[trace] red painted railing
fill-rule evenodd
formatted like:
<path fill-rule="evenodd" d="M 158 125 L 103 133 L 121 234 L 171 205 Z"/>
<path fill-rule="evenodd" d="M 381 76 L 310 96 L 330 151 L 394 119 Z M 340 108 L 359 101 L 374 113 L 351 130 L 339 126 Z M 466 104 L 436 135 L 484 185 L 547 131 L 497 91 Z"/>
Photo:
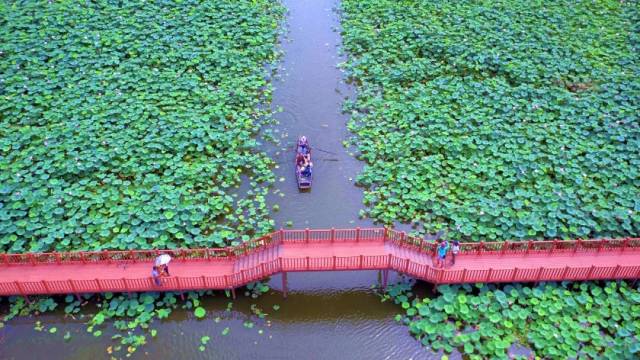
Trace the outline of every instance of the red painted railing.
<path fill-rule="evenodd" d="M 382 242 L 394 247 L 408 249 L 418 254 L 434 255 L 436 244 L 422 239 L 408 236 L 404 233 L 382 228 L 366 229 L 350 229 L 310 230 L 280 230 L 234 247 L 206 249 L 150 250 L 82 252 L 2 254 L 0 266 L 0 295 L 58 294 L 63 293 L 154 291 L 177 291 L 201 289 L 232 289 L 281 272 L 355 270 L 393 270 L 437 284 L 488 282 L 518 282 L 572 280 L 635 279 L 640 278 L 640 262 L 612 266 L 587 265 L 579 267 L 518 267 L 511 269 L 441 269 L 390 253 L 386 255 L 337 257 L 306 257 L 288 258 L 277 255 L 272 249 L 283 244 L 295 244 L 299 246 L 314 243 L 361 243 Z M 253 266 L 239 270 L 230 275 L 201 275 L 190 277 L 172 276 L 164 279 L 161 289 L 154 285 L 150 277 L 136 278 L 48 281 L 21 281 L 3 282 L 2 267 L 43 265 L 43 271 L 52 271 L 49 265 L 64 264 L 151 262 L 160 254 L 169 253 L 177 261 L 237 262 L 254 254 L 259 261 Z M 640 239 L 636 238 L 591 240 L 466 243 L 461 244 L 460 257 L 481 256 L 521 255 L 525 260 L 528 254 L 559 254 L 576 253 L 583 254 L 638 252 L 640 260 Z"/>

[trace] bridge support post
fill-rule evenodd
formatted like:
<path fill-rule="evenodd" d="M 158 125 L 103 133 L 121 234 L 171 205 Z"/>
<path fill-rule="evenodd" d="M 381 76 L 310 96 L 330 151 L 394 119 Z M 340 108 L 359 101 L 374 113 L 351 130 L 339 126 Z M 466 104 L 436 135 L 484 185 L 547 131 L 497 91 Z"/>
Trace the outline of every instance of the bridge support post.
<path fill-rule="evenodd" d="M 282 272 L 282 283 L 283 297 L 286 298 L 287 298 L 287 274 L 286 272 Z"/>
<path fill-rule="evenodd" d="M 640 278 L 640 269 L 639 269 L 632 284 L 632 288 L 634 288 L 635 287 L 637 283 Z"/>
<path fill-rule="evenodd" d="M 234 299 L 236 299 L 236 295 L 235 288 L 231 288 L 232 299 L 236 300 Z"/>
<path fill-rule="evenodd" d="M 386 289 L 388 280 L 389 271 L 390 270 L 386 269 L 382 271 L 382 290 L 384 291 Z"/>
<path fill-rule="evenodd" d="M 18 289 L 20 294 L 30 306 L 31 302 L 28 296 L 21 285 L 18 281 L 14 281 L 15 284 Z"/>

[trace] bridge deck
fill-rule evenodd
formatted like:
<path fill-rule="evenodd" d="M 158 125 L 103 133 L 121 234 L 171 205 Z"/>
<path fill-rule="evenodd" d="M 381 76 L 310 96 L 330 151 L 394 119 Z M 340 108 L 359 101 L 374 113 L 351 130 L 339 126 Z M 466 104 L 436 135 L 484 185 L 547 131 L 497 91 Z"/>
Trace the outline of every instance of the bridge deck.
<path fill-rule="evenodd" d="M 559 242 L 463 244 L 455 265 L 450 265 L 450 256 L 444 269 L 436 268 L 433 263 L 434 244 L 381 229 L 369 229 L 368 236 L 360 236 L 360 230 L 356 230 L 355 239 L 350 228 L 348 237 L 337 237 L 334 230 L 330 235 L 318 232 L 277 232 L 237 248 L 221 249 L 180 250 L 171 252 L 175 259 L 170 266 L 171 276 L 163 279 L 162 287 L 155 286 L 150 277 L 151 265 L 158 251 L 4 255 L 4 262 L 0 264 L 0 295 L 16 295 L 115 291 L 152 291 L 206 289 L 231 289 L 279 272 L 307 271 L 362 270 L 366 269 L 395 270 L 435 283 L 502 282 L 555 280 L 634 279 L 640 277 L 640 239 Z"/>

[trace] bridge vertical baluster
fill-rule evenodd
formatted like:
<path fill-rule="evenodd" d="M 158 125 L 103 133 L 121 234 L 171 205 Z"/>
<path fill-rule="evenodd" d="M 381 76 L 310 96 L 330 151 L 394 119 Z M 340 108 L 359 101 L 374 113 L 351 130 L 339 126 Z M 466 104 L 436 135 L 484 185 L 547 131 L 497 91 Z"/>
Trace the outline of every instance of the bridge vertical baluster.
<path fill-rule="evenodd" d="M 594 269 L 595 269 L 595 265 L 592 265 L 589 270 L 588 272 L 585 280 L 590 280 Z"/>
<path fill-rule="evenodd" d="M 28 258 L 31 264 L 32 265 L 36 266 L 35 260 L 33 254 L 34 253 L 28 253 Z"/>
<path fill-rule="evenodd" d="M 564 270 L 561 277 L 561 280 L 565 280 L 569 269 L 569 266 L 565 266 Z"/>
<path fill-rule="evenodd" d="M 309 228 L 306 228 L 305 231 L 305 242 L 308 244 L 310 240 L 308 239 L 310 238 L 309 233 L 310 233 Z"/>
<path fill-rule="evenodd" d="M 621 267 L 622 266 L 618 265 L 617 264 L 616 269 L 613 274 L 613 276 L 612 274 L 613 279 L 617 279 L 619 272 L 621 268 Z"/>
<path fill-rule="evenodd" d="M 72 292 L 76 297 L 79 301 L 83 301 L 82 300 L 72 280 L 70 279 L 68 279 L 68 283 L 69 283 L 72 290 Z"/>
<path fill-rule="evenodd" d="M 513 271 L 513 275 L 512 276 L 511 281 L 514 282 L 516 278 L 518 270 L 518 267 L 515 267 Z"/>
<path fill-rule="evenodd" d="M 20 295 L 25 298 L 26 302 L 29 304 L 31 304 L 31 302 L 26 293 L 21 285 L 18 281 L 14 281 L 15 284 L 18 289 Z"/>
<path fill-rule="evenodd" d="M 493 269 L 490 267 L 487 273 L 487 275 L 485 279 L 485 282 L 489 282 L 492 274 Z"/>
<path fill-rule="evenodd" d="M 527 250 L 525 254 L 528 255 L 532 247 L 533 243 L 530 239 L 527 244 Z"/>
<path fill-rule="evenodd" d="M 406 258 L 405 261 L 405 266 L 404 273 L 407 274 L 408 274 L 409 260 L 410 262 L 409 258 Z"/>
<path fill-rule="evenodd" d="M 6 266 L 10 265 L 9 260 L 9 255 L 5 253 L 6 254 L 3 254 L 4 261 L 5 265 L 8 265 Z"/>
<path fill-rule="evenodd" d="M 509 241 L 505 241 L 503 244 L 501 253 L 503 256 L 506 252 L 506 250 L 509 246 Z"/>
<path fill-rule="evenodd" d="M 331 228 L 331 243 L 334 243 L 335 241 L 335 228 Z"/>
<path fill-rule="evenodd" d="M 356 230 L 356 242 L 359 242 L 360 238 L 360 227 L 357 227 Z"/>
<path fill-rule="evenodd" d="M 481 241 L 478 248 L 477 253 L 477 255 L 481 255 L 481 251 L 482 253 L 484 249 L 484 243 L 485 242 Z"/>
<path fill-rule="evenodd" d="M 445 270 L 441 269 L 436 270 L 438 271 L 438 275 L 437 284 L 441 284 L 442 283 L 442 279 L 444 275 L 444 271 Z"/>
<path fill-rule="evenodd" d="M 575 254 L 580 246 L 581 249 L 582 245 L 582 241 L 581 239 L 577 239 L 577 240 L 574 244 L 574 251 L 573 251 Z"/>
<path fill-rule="evenodd" d="M 540 277 L 543 269 L 542 265 L 540 268 L 539 266 L 538 272 L 537 272 L 535 281 L 538 282 L 540 281 Z"/>
<path fill-rule="evenodd" d="M 360 255 L 359 258 L 359 269 L 363 269 L 363 255 Z"/>
<path fill-rule="evenodd" d="M 203 287 L 203 289 L 207 289 L 208 288 L 206 284 L 206 279 L 204 275 L 201 276 Z"/>
<path fill-rule="evenodd" d="M 630 238 L 628 237 L 624 239 L 622 249 L 621 247 L 621 252 L 624 252 L 628 246 L 628 244 L 630 240 Z"/>
<path fill-rule="evenodd" d="M 333 270 L 336 270 L 336 257 L 337 256 L 333 255 Z"/>
<path fill-rule="evenodd" d="M 466 278 L 467 268 L 464 268 L 462 274 L 461 282 L 464 283 L 465 283 Z"/>
<path fill-rule="evenodd" d="M 102 293 L 103 292 L 104 292 L 102 287 L 98 278 L 95 278 L 95 281 L 97 285 L 98 292 Z"/>
<path fill-rule="evenodd" d="M 309 271 L 310 267 L 310 260 L 309 256 L 306 256 L 306 270 Z"/>
<path fill-rule="evenodd" d="M 605 241 L 605 239 L 601 239 L 599 244 L 597 252 L 601 252 L 602 249 L 604 245 Z"/>
<path fill-rule="evenodd" d="M 52 292 L 51 291 L 48 285 L 47 284 L 46 280 L 41 280 L 41 282 L 45 290 L 48 294 Z"/>
<path fill-rule="evenodd" d="M 125 292 L 129 293 L 129 288 L 127 283 L 126 278 L 122 277 L 124 278 L 121 278 L 122 282 L 123 282 L 125 290 Z"/>

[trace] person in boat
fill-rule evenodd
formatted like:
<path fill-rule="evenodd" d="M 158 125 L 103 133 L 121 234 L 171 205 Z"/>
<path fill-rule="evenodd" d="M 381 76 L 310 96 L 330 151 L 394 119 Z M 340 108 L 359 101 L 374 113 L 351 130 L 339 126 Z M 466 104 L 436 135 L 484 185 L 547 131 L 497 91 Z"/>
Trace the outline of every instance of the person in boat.
<path fill-rule="evenodd" d="M 306 177 L 310 177 L 311 175 L 311 164 L 309 163 L 307 164 L 306 164 L 301 172 L 302 175 Z"/>
<path fill-rule="evenodd" d="M 303 154 L 304 155 L 310 154 L 310 149 L 306 136 L 302 136 L 299 140 L 298 144 L 299 152 Z"/>
<path fill-rule="evenodd" d="M 296 156 L 296 166 L 301 169 L 302 169 L 303 166 L 305 162 L 305 157 L 303 154 L 299 153 Z"/>
<path fill-rule="evenodd" d="M 313 165 L 308 156 L 304 156 L 303 159 L 302 163 L 299 165 L 298 170 L 302 175 L 308 177 L 311 173 L 311 169 Z"/>

